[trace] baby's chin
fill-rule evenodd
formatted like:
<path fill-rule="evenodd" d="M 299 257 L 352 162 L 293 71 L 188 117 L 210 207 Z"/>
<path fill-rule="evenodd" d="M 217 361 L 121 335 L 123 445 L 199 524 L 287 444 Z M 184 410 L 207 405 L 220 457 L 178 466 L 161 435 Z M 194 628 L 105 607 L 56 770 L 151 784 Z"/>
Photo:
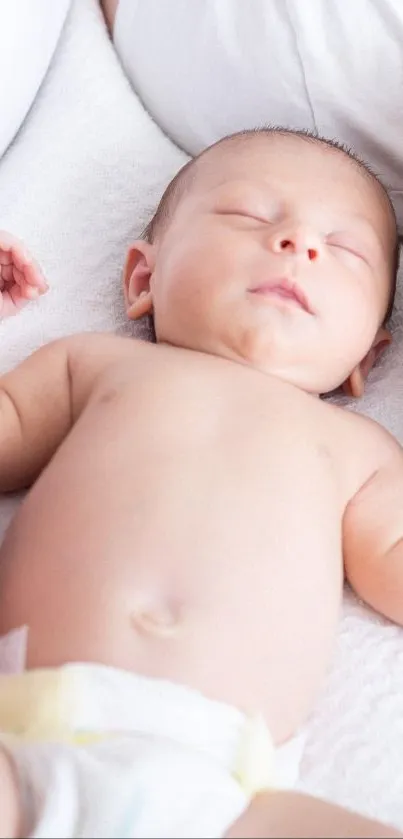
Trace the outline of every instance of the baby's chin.
<path fill-rule="evenodd" d="M 257 371 L 315 397 L 320 397 L 324 394 L 335 391 L 334 385 L 330 383 L 334 381 L 331 376 L 327 377 L 314 363 L 310 364 L 301 363 L 301 358 L 292 358 L 289 354 L 286 358 L 279 353 L 259 355 L 256 351 L 253 355 L 243 355 L 239 360 L 245 365 Z"/>
<path fill-rule="evenodd" d="M 313 395 L 318 396 L 334 388 L 334 377 L 325 375 L 317 364 L 317 353 L 312 361 L 302 359 L 306 352 L 288 338 L 286 331 L 266 328 L 257 329 L 255 325 L 236 329 L 232 323 L 225 326 L 221 323 L 217 333 L 199 323 L 186 334 L 157 332 L 156 337 L 158 343 L 197 352 L 235 362 L 272 377 Z"/>
<path fill-rule="evenodd" d="M 301 386 L 301 381 L 309 385 L 311 376 L 301 363 L 300 354 L 291 346 L 285 335 L 279 335 L 273 330 L 251 328 L 244 328 L 226 336 L 226 340 L 222 342 L 220 354 L 226 357 L 237 361 L 251 368 L 269 375 L 274 376 L 296 386 Z M 314 389 L 316 383 L 314 378 L 312 384 Z"/>

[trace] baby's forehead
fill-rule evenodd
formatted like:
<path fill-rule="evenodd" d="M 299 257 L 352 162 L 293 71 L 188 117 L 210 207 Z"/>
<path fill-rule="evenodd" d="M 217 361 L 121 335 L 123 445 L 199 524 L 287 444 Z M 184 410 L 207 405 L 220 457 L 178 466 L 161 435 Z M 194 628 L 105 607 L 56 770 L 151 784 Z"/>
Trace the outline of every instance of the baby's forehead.
<path fill-rule="evenodd" d="M 251 134 L 226 138 L 210 147 L 195 160 L 194 185 L 200 188 L 206 188 L 240 178 L 260 179 L 263 184 L 271 179 L 297 186 L 302 180 L 307 180 L 311 183 L 327 179 L 349 182 L 360 181 L 377 194 L 383 189 L 363 164 L 340 149 L 320 140 L 292 134 Z"/>
<path fill-rule="evenodd" d="M 203 194 L 222 188 L 229 190 L 241 181 L 257 185 L 262 189 L 280 188 L 291 195 L 305 193 L 324 205 L 338 204 L 353 213 L 366 215 L 372 225 L 394 243 L 396 236 L 396 224 L 392 206 L 383 186 L 362 163 L 339 148 L 318 140 L 291 134 L 287 135 L 260 136 L 252 134 L 245 137 L 228 138 L 207 149 L 195 162 L 188 185 L 188 190 Z"/>

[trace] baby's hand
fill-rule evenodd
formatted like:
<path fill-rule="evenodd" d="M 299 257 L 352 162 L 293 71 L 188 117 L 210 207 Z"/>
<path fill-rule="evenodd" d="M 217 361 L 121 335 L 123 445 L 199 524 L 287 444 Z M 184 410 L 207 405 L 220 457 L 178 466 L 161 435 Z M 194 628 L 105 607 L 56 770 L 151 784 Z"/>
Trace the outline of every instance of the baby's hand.
<path fill-rule="evenodd" d="M 36 299 L 48 290 L 48 286 L 38 265 L 20 241 L 8 233 L 0 230 L 0 318 L 8 317 L 15 314 L 28 302 Z"/>

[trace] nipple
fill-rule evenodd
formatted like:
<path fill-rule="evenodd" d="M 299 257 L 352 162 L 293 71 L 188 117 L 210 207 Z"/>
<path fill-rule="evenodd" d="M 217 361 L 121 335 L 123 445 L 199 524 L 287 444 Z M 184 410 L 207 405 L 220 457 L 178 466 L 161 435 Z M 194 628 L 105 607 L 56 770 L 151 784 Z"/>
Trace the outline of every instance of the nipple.
<path fill-rule="evenodd" d="M 137 607 L 131 614 L 131 621 L 135 629 L 145 634 L 168 638 L 176 636 L 179 631 L 181 621 L 182 607 L 178 602 L 172 602 L 165 601 L 160 603 L 154 603 Z"/>

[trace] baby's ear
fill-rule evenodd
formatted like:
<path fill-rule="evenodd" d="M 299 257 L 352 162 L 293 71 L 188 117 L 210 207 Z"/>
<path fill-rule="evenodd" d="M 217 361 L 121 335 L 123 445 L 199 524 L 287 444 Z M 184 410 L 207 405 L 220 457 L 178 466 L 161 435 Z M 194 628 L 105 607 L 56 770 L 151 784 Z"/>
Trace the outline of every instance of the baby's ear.
<path fill-rule="evenodd" d="M 370 371 L 379 357 L 385 349 L 392 341 L 392 337 L 389 331 L 382 326 L 378 331 L 373 342 L 372 346 L 362 361 L 352 372 L 346 381 L 343 383 L 342 388 L 345 394 L 350 397 L 359 398 L 363 396 L 365 385 L 365 381 Z"/>
<path fill-rule="evenodd" d="M 150 279 L 154 268 L 155 260 L 154 249 L 152 245 L 142 240 L 138 240 L 131 245 L 127 255 L 123 273 L 124 291 L 128 318 L 135 320 L 147 314 L 151 314 L 153 308 L 152 295 L 150 289 Z"/>

